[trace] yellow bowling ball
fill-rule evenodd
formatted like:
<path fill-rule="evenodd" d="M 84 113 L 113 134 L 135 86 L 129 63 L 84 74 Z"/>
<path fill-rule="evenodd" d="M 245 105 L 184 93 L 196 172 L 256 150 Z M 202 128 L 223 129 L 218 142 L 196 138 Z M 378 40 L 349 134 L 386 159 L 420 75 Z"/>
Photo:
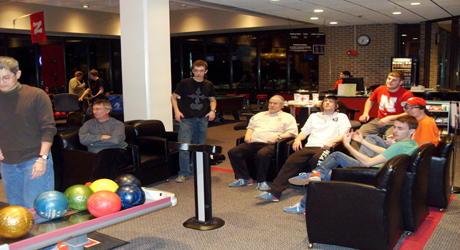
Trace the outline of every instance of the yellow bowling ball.
<path fill-rule="evenodd" d="M 95 181 L 90 185 L 90 189 L 94 192 L 105 190 L 113 192 L 115 192 L 118 188 L 119 187 L 117 183 L 109 179 L 100 179 Z"/>
<path fill-rule="evenodd" d="M 26 235 L 33 225 L 34 221 L 32 214 L 25 208 L 20 206 L 8 206 L 0 210 L 0 236 L 6 238 L 17 238 Z"/>

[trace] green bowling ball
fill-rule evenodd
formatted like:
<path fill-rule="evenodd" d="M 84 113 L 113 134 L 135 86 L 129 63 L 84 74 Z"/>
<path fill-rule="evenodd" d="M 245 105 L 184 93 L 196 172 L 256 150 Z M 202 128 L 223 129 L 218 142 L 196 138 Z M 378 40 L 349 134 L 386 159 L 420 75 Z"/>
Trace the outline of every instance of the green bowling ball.
<path fill-rule="evenodd" d="M 67 198 L 69 202 L 69 208 L 73 210 L 80 211 L 86 211 L 87 209 L 87 201 L 93 192 L 88 186 L 77 184 L 79 185 L 74 185 L 68 188 L 64 193 L 64 194 Z"/>

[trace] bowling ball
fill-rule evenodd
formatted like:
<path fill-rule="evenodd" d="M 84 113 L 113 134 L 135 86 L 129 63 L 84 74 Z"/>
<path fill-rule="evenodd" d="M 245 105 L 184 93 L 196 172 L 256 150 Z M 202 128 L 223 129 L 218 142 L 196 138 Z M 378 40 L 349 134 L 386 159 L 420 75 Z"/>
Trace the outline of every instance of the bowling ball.
<path fill-rule="evenodd" d="M 57 117 L 61 116 L 61 113 L 60 112 L 56 112 L 55 111 L 54 116 Z"/>
<path fill-rule="evenodd" d="M 94 192 L 102 191 L 103 190 L 107 190 L 113 192 L 115 192 L 118 188 L 119 186 L 113 181 L 109 179 L 98 179 L 91 184 L 90 187 L 93 191 Z"/>
<path fill-rule="evenodd" d="M 121 187 L 117 189 L 116 194 L 120 197 L 122 204 L 122 209 L 125 209 L 133 207 L 139 205 L 144 204 L 145 200 L 145 193 L 139 186 L 132 184 L 129 185 L 121 186 Z"/>
<path fill-rule="evenodd" d="M 87 201 L 93 192 L 89 187 L 84 185 L 78 184 L 79 185 L 74 185 L 66 189 L 64 193 L 69 202 L 69 208 L 73 210 L 79 211 L 83 211 L 87 210 Z"/>
<path fill-rule="evenodd" d="M 60 116 L 67 116 L 67 113 L 65 112 L 60 112 Z"/>
<path fill-rule="evenodd" d="M 18 238 L 27 234 L 29 230 L 30 230 L 34 223 L 33 215 L 26 208 L 19 206 L 8 206 L 0 210 L 0 236 L 6 238 Z"/>
<path fill-rule="evenodd" d="M 37 196 L 34 202 L 34 208 L 37 214 L 46 219 L 51 219 L 58 218 L 62 216 L 66 213 L 69 206 L 69 203 L 66 197 L 62 192 L 54 191 L 48 191 L 44 192 Z"/>
<path fill-rule="evenodd" d="M 94 193 L 90 196 L 87 203 L 88 210 L 94 217 L 99 217 L 111 214 L 120 211 L 122 205 L 120 197 L 115 193 L 107 190 L 103 190 Z"/>
<path fill-rule="evenodd" d="M 133 175 L 129 174 L 119 175 L 114 181 L 119 185 L 117 186 L 121 187 L 122 186 L 134 184 L 135 185 L 141 187 L 141 183 L 140 180 Z"/>

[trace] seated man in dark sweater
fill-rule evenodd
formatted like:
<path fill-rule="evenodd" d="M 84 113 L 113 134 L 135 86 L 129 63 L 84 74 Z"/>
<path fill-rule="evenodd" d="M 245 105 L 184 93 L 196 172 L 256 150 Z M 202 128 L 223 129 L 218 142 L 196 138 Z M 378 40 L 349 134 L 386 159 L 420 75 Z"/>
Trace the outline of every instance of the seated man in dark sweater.
<path fill-rule="evenodd" d="M 126 149 L 127 144 L 125 141 L 125 127 L 123 123 L 109 116 L 112 109 L 111 103 L 107 100 L 102 99 L 95 102 L 92 109 L 95 118 L 85 122 L 79 131 L 80 143 L 88 147 L 88 151 L 97 154 L 93 167 L 92 175 L 90 180 L 91 182 L 101 178 L 115 179 L 118 176 L 117 169 L 121 166 L 125 166 L 128 164 L 130 155 Z"/>

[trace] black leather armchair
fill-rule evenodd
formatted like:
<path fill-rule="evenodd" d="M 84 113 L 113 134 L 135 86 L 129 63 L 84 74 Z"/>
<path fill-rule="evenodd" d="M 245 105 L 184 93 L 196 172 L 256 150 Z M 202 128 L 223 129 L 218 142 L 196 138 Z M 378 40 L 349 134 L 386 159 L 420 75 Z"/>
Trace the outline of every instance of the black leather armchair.
<path fill-rule="evenodd" d="M 178 150 L 171 150 L 169 147 L 169 142 L 173 141 L 177 142 L 178 132 L 166 131 L 163 122 L 159 120 L 137 120 L 135 121 L 128 121 L 127 123 L 132 125 L 136 135 L 132 143 L 139 147 L 140 159 L 139 165 L 141 174 L 140 178 L 143 185 L 147 185 L 156 182 L 164 180 L 169 180 L 169 177 L 177 174 L 179 170 Z"/>
<path fill-rule="evenodd" d="M 451 194 L 450 187 L 451 161 L 454 153 L 453 151 L 455 143 L 456 135 L 454 134 L 447 134 L 449 135 L 442 136 L 441 140 L 435 150 L 433 155 L 429 172 L 428 181 L 428 206 L 440 208 L 442 210 L 448 207 Z"/>
<path fill-rule="evenodd" d="M 407 169 L 404 181 L 401 195 L 401 199 L 404 222 L 404 229 L 411 232 L 415 232 L 419 226 L 424 220 L 429 213 L 427 202 L 427 194 L 428 174 L 432 156 L 435 148 L 432 143 L 423 145 L 416 150 L 411 157 L 411 161 Z M 351 167 L 353 168 L 338 169 L 334 169 L 332 173 L 331 180 L 337 180 L 348 181 L 366 184 L 371 184 L 377 174 L 377 170 L 360 167 Z"/>
<path fill-rule="evenodd" d="M 294 138 L 285 138 L 275 143 L 275 155 L 272 159 L 268 170 L 266 180 L 269 181 L 273 181 L 277 176 L 281 168 L 285 163 L 287 158 L 290 145 L 286 144 Z M 254 163 L 254 157 L 246 159 L 246 163 L 250 177 L 255 180 L 257 179 L 257 169 Z M 236 144 L 237 146 L 242 143 L 244 143 L 244 135 L 236 140 Z"/>
<path fill-rule="evenodd" d="M 310 182 L 308 186 L 308 196 L 306 206 L 306 221 L 310 247 L 315 243 L 320 243 L 336 245 L 360 249 L 393 249 L 403 232 L 403 221 L 401 207 L 401 190 L 407 167 L 410 161 L 410 156 L 404 154 L 396 156 L 389 160 L 378 170 L 372 185 L 340 181 L 334 181 Z"/>
<path fill-rule="evenodd" d="M 68 130 L 59 132 L 55 135 L 52 149 L 53 161 L 55 176 L 55 189 L 59 191 L 64 191 L 70 186 L 78 184 L 84 184 L 89 181 L 92 173 L 92 167 L 96 154 L 87 151 L 87 147 L 80 143 L 78 133 L 78 129 L 73 130 Z M 127 166 L 120 166 L 118 170 L 118 174 L 134 174 L 139 178 L 140 174 L 137 161 L 139 157 L 138 147 L 129 143 L 127 149 L 130 153 L 131 159 Z M 133 129 L 131 125 L 125 125 L 125 131 L 128 143 L 130 136 L 134 134 Z"/>

